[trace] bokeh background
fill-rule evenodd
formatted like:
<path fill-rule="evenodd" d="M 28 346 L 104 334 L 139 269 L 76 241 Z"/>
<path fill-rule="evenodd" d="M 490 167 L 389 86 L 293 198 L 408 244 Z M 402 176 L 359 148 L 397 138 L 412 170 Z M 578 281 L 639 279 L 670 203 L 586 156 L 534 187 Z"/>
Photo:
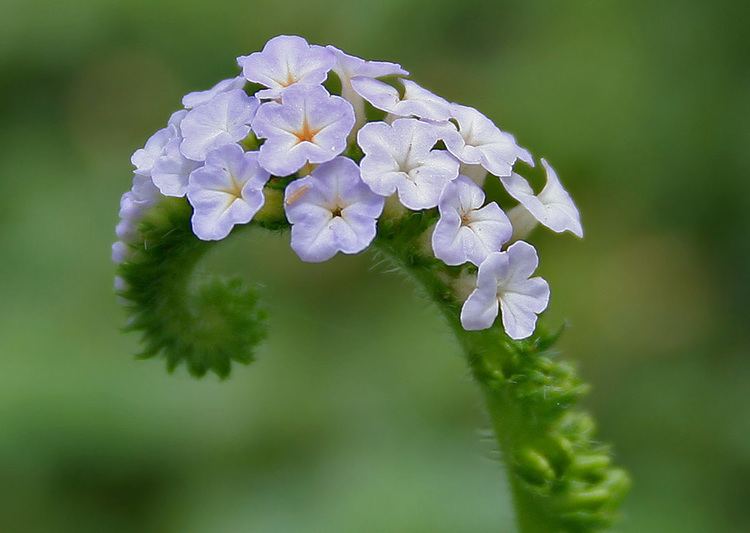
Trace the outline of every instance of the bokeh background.
<path fill-rule="evenodd" d="M 423 84 L 450 99 L 478 107 L 534 151 L 550 159 L 581 207 L 587 234 L 583 241 L 541 232 L 533 237 L 542 254 L 542 272 L 554 289 L 547 324 L 571 323 L 560 345 L 595 388 L 586 402 L 599 421 L 602 438 L 615 444 L 618 461 L 630 470 L 635 481 L 617 532 L 750 532 L 750 350 L 747 303 L 750 299 L 750 127 L 750 45 L 746 2 L 604 0 L 528 1 L 381 0 L 377 2 L 133 0 L 0 0 L 0 497 L 0 532 L 512 532 L 511 511 L 479 398 L 455 344 L 437 316 L 404 279 L 372 268 L 370 256 L 340 258 L 324 265 L 302 265 L 282 239 L 260 234 L 230 241 L 211 260 L 211 268 L 262 282 L 272 318 L 271 333 L 254 366 L 238 368 L 228 381 L 190 379 L 183 370 L 168 376 L 160 361 L 136 362 L 137 337 L 119 333 L 124 317 L 113 296 L 109 254 L 120 194 L 130 186 L 130 154 L 177 109 L 181 95 L 233 74 L 235 56 L 257 50 L 273 34 L 296 33 L 368 58 L 399 61 Z"/>

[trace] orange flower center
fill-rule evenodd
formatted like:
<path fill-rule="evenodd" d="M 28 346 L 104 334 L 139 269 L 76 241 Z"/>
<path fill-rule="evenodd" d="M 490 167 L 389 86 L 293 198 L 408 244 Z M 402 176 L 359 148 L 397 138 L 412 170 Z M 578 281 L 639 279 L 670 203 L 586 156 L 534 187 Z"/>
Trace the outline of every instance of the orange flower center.
<path fill-rule="evenodd" d="M 311 128 L 308 122 L 307 118 L 305 118 L 302 127 L 297 131 L 293 134 L 298 138 L 299 143 L 307 141 L 308 142 L 314 142 L 314 137 L 319 133 L 320 129 Z"/>

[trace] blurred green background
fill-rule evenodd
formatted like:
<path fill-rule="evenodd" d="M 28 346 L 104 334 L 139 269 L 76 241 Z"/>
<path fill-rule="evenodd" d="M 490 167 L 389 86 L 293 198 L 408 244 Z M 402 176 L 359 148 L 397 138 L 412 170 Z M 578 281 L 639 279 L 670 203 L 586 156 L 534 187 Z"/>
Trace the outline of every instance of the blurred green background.
<path fill-rule="evenodd" d="M 378 2 L 236 1 L 0 0 L 0 514 L 1 532 L 513 532 L 510 507 L 480 402 L 457 347 L 433 309 L 418 298 L 406 280 L 372 268 L 369 256 L 340 258 L 323 265 L 302 265 L 282 239 L 260 234 L 230 241 L 211 260 L 213 269 L 262 281 L 272 319 L 270 336 L 253 367 L 237 368 L 229 381 L 190 379 L 183 370 L 168 376 L 160 361 L 136 362 L 137 337 L 119 333 L 124 317 L 111 292 L 113 269 L 109 257 L 120 194 L 130 186 L 130 154 L 177 109 L 181 95 L 233 74 L 235 56 L 259 49 L 273 35 L 293 32 L 365 57 L 401 62 L 419 81 L 445 97 L 478 107 L 538 154 L 548 157 L 579 204 L 587 234 L 583 241 L 542 232 L 534 235 L 554 294 L 547 324 L 572 323 L 561 345 L 595 387 L 587 402 L 599 421 L 602 438 L 616 444 L 617 460 L 631 470 L 635 482 L 617 532 L 750 532 L 750 359 L 747 303 L 750 299 L 750 155 L 750 45 L 747 2 L 584 0 L 559 1 L 383 0 Z"/>

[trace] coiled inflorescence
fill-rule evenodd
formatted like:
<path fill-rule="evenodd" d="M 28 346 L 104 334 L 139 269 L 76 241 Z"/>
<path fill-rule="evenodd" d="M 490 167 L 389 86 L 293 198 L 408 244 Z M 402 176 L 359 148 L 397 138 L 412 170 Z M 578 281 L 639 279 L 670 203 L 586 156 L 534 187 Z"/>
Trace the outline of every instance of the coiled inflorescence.
<path fill-rule="evenodd" d="M 118 266 L 117 291 L 129 311 L 129 328 L 143 333 L 143 357 L 164 356 L 170 370 L 183 363 L 197 377 L 211 371 L 224 378 L 234 362 L 250 363 L 257 345 L 265 336 L 265 315 L 253 290 L 237 280 L 214 280 L 192 275 L 196 265 L 217 241 L 253 225 L 272 230 L 291 230 L 291 247 L 304 262 L 324 262 L 339 253 L 356 254 L 369 247 L 414 278 L 442 312 L 464 350 L 475 379 L 482 387 L 513 491 L 520 532 L 585 532 L 607 527 L 629 485 L 626 473 L 611 465 L 609 450 L 593 441 L 593 421 L 573 407 L 586 389 L 570 366 L 552 359 L 549 349 L 556 337 L 534 332 L 538 315 L 548 306 L 548 282 L 533 275 L 539 261 L 534 247 L 523 240 L 536 224 L 583 236 L 578 211 L 550 165 L 541 159 L 548 181 L 539 194 L 514 170 L 518 161 L 534 166 L 532 155 L 476 109 L 448 102 L 405 77 L 409 74 L 395 63 L 365 61 L 334 48 L 310 45 L 300 37 L 280 36 L 268 42 L 263 51 L 237 58 L 243 74 L 220 82 L 210 90 L 185 95 L 181 109 L 132 156 L 135 172 L 132 188 L 123 196 L 113 258 Z M 488 176 L 499 181 L 514 201 L 506 213 L 497 202 L 487 202 L 483 186 Z"/>

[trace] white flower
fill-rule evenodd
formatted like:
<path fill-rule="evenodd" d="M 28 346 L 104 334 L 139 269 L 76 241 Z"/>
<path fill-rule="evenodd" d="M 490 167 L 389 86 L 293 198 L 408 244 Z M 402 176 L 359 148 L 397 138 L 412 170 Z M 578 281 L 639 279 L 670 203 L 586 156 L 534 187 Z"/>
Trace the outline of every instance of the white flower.
<path fill-rule="evenodd" d="M 400 95 L 397 89 L 381 81 L 368 77 L 359 76 L 351 79 L 352 89 L 376 108 L 397 116 L 404 117 L 414 116 L 434 121 L 445 121 L 451 117 L 450 105 L 447 101 L 425 89 L 412 81 L 404 79 L 400 80 L 404 88 L 404 95 Z"/>
<path fill-rule="evenodd" d="M 485 197 L 484 191 L 466 176 L 460 176 L 445 187 L 438 205 L 440 217 L 432 236 L 432 244 L 435 256 L 449 265 L 459 265 L 469 261 L 479 266 L 489 254 L 500 251 L 503 244 L 507 242 L 512 233 L 512 228 L 507 216 L 494 201 L 483 207 Z"/>
<path fill-rule="evenodd" d="M 238 144 L 229 144 L 208 153 L 205 166 L 191 173 L 187 194 L 188 199 L 193 207 L 192 225 L 195 235 L 202 240 L 220 240 L 227 236 L 235 225 L 249 223 L 264 203 L 263 187 L 271 176 L 258 165 L 258 152 L 244 152 Z"/>
<path fill-rule="evenodd" d="M 368 247 L 376 235 L 376 222 L 383 210 L 384 199 L 373 193 L 361 179 L 359 168 L 354 161 L 345 157 L 338 157 L 317 167 L 309 176 L 294 181 L 287 186 L 285 196 L 285 209 L 288 220 L 292 225 L 291 246 L 302 260 L 308 262 L 321 262 L 331 258 L 338 252 L 354 255 Z"/>
<path fill-rule="evenodd" d="M 445 150 L 432 150 L 438 139 L 438 133 L 433 125 L 414 119 L 398 119 L 391 124 L 380 122 L 368 123 L 357 134 L 358 143 L 365 154 L 361 162 L 362 178 L 373 191 L 382 196 L 390 196 L 397 190 L 400 202 L 409 209 L 416 210 L 435 207 L 446 184 L 458 176 L 459 162 Z"/>
<path fill-rule="evenodd" d="M 170 117 L 167 127 L 161 129 L 150 137 L 143 148 L 136 150 L 131 157 L 131 161 L 135 167 L 135 173 L 144 176 L 150 176 L 155 162 L 164 154 L 167 144 L 174 139 L 181 137 L 180 123 L 187 113 L 184 109 L 176 112 Z"/>
<path fill-rule="evenodd" d="M 191 109 L 203 104 L 207 103 L 213 99 L 216 95 L 235 90 L 242 89 L 248 81 L 242 76 L 223 80 L 219 82 L 210 89 L 202 91 L 197 91 L 189 93 L 182 98 L 182 104 L 187 109 Z"/>
<path fill-rule="evenodd" d="M 335 47 L 330 45 L 326 48 L 333 53 L 335 60 L 332 70 L 337 74 L 341 82 L 341 95 L 352 104 L 356 113 L 358 124 L 362 124 L 366 121 L 364 105 L 364 99 L 354 91 L 351 82 L 354 77 L 375 78 L 390 76 L 406 76 L 410 74 L 398 64 L 380 61 L 367 61 L 358 57 L 347 54 Z"/>
<path fill-rule="evenodd" d="M 500 310 L 504 329 L 510 338 L 518 340 L 529 337 L 535 329 L 538 314 L 545 310 L 548 304 L 550 292 L 547 282 L 540 277 L 530 278 L 538 265 L 538 257 L 535 249 L 523 240 L 511 245 L 506 252 L 497 252 L 490 254 L 480 266 L 477 279 L 477 286 L 463 305 L 461 313 L 461 323 L 466 330 L 478 330 L 491 328 Z"/>
<path fill-rule="evenodd" d="M 512 196 L 542 224 L 556 232 L 560 233 L 567 230 L 579 237 L 583 237 L 583 231 L 578 210 L 569 194 L 562 186 L 554 170 L 543 158 L 541 161 L 547 175 L 547 182 L 540 194 L 536 196 L 527 180 L 515 173 L 507 177 L 500 178 L 508 193 Z"/>
<path fill-rule="evenodd" d="M 321 86 L 296 85 L 284 91 L 279 102 L 274 101 L 262 103 L 252 123 L 253 129 L 258 137 L 266 140 L 260 148 L 259 160 L 262 166 L 276 176 L 287 176 L 299 170 L 308 162 L 316 164 L 329 161 L 345 150 L 348 136 L 355 122 L 354 112 L 350 103 L 338 96 L 332 96 Z"/>
<path fill-rule="evenodd" d="M 324 47 L 309 44 L 306 40 L 298 36 L 287 36 L 283 35 L 275 37 L 267 42 L 262 51 L 238 58 L 237 62 L 242 67 L 245 78 L 253 82 L 263 85 L 268 88 L 255 93 L 257 97 L 263 99 L 274 99 L 279 97 L 287 88 L 297 84 L 308 85 L 318 85 L 324 82 L 335 60 L 332 52 Z"/>
<path fill-rule="evenodd" d="M 207 103 L 200 105 L 189 111 L 181 123 L 182 135 L 183 139 L 180 145 L 180 150 L 186 157 L 195 161 L 204 161 L 208 152 L 221 146 L 238 142 L 244 139 L 250 131 L 250 123 L 254 117 L 259 105 L 257 98 L 248 96 L 243 90 L 236 89 L 217 95 Z"/>
<path fill-rule="evenodd" d="M 533 165 L 533 160 L 528 151 L 519 147 L 511 134 L 502 131 L 487 117 L 473 108 L 456 104 L 450 106 L 451 118 L 457 122 L 457 127 L 451 122 L 442 127 L 442 137 L 449 151 L 461 161 L 466 164 L 480 164 L 488 171 L 497 176 L 509 176 L 516 160 L 519 159 Z"/>
<path fill-rule="evenodd" d="M 182 141 L 182 137 L 177 137 L 168 143 L 162 156 L 157 159 L 152 170 L 152 176 L 153 182 L 165 196 L 183 197 L 186 193 L 189 176 L 192 171 L 200 167 L 202 163 L 187 158 L 182 152 L 180 148 Z"/>

